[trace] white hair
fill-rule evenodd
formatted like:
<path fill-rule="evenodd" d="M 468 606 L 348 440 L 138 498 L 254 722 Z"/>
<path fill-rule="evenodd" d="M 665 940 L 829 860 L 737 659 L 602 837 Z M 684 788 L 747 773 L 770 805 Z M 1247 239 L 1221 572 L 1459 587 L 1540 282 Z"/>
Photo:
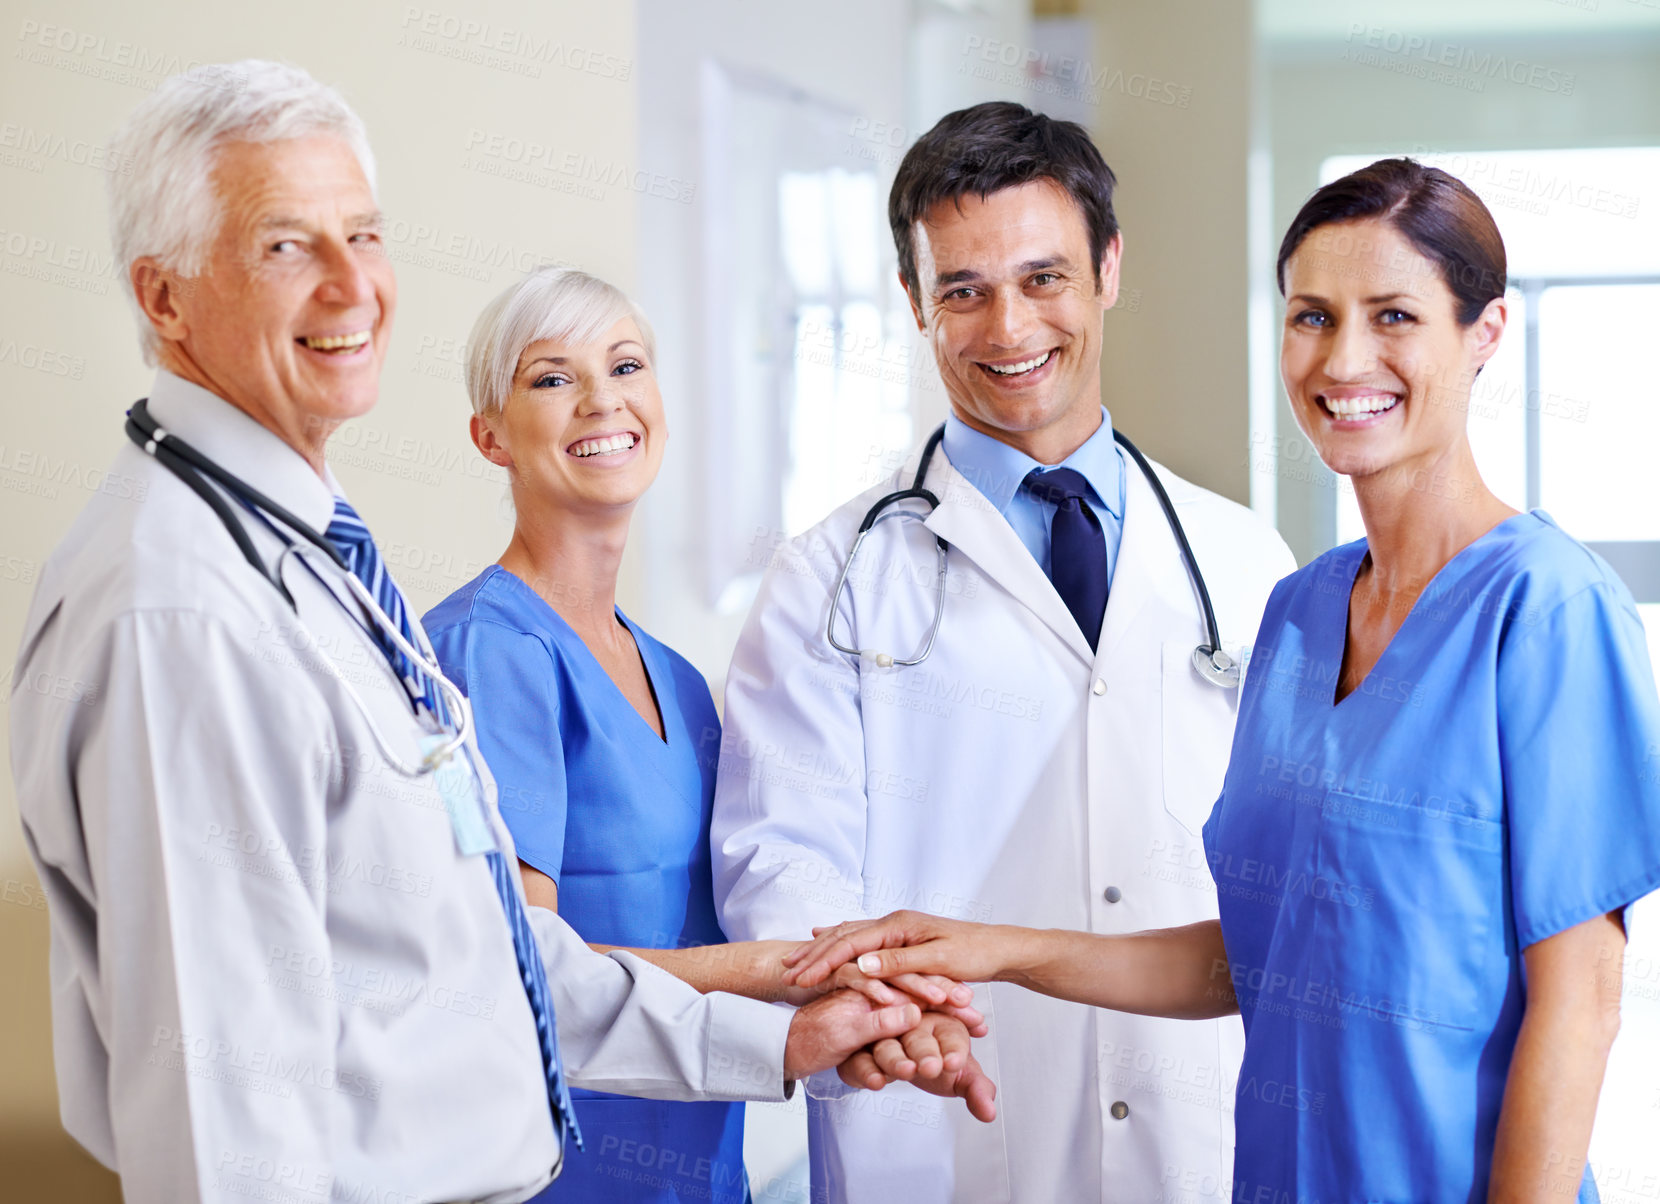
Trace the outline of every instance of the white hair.
<path fill-rule="evenodd" d="M 116 262 L 129 272 L 136 259 L 153 256 L 164 269 L 189 277 L 201 274 L 222 217 L 211 174 L 219 148 L 231 142 L 269 143 L 320 135 L 336 136 L 350 146 L 373 192 L 376 171 L 364 124 L 335 89 L 319 83 L 300 68 L 259 59 L 226 64 L 201 65 L 168 79 L 134 111 L 114 137 L 112 149 L 119 161 L 132 163 L 130 173 L 108 173 L 111 233 Z M 158 339 L 130 289 L 147 361 L 155 363 Z"/>
<path fill-rule="evenodd" d="M 590 343 L 605 334 L 619 320 L 631 317 L 638 327 L 649 359 L 655 359 L 654 333 L 638 305 L 616 286 L 577 269 L 550 265 L 539 267 L 495 297 L 477 318 L 469 338 L 465 382 L 475 414 L 497 414 L 510 393 L 519 358 L 531 344 L 551 339 L 570 344 Z"/>

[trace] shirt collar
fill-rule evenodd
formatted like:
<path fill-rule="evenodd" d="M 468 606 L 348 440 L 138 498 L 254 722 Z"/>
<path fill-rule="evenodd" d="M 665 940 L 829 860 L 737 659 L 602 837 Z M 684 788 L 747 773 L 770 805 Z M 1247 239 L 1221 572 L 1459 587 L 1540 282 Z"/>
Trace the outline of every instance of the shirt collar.
<path fill-rule="evenodd" d="M 1039 468 L 1065 466 L 1081 473 L 1096 495 L 1093 500 L 1121 521 L 1123 516 L 1123 462 L 1113 438 L 1110 414 L 1103 406 L 1101 424 L 1093 434 L 1059 465 L 1043 465 L 1014 447 L 970 427 L 953 413 L 946 418 L 943 445 L 948 461 L 999 511 L 1005 510 L 1030 472 Z"/>
<path fill-rule="evenodd" d="M 335 496 L 342 492 L 327 464 L 321 478 L 295 449 L 238 407 L 206 389 L 163 370 L 159 370 L 149 395 L 148 411 L 159 427 L 183 440 L 320 532 L 326 530 L 333 516 Z"/>

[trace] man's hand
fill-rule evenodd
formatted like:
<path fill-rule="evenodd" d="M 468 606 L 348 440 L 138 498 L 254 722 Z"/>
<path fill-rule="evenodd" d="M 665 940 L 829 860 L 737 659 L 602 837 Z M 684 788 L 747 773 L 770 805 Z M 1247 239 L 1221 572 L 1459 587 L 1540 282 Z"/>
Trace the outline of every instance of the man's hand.
<path fill-rule="evenodd" d="M 972 1056 L 969 1030 L 959 1021 L 937 1012 L 926 1012 L 917 1026 L 897 1038 L 888 1038 L 854 1054 L 837 1068 L 839 1077 L 849 1086 L 877 1091 L 895 1080 L 906 1081 L 933 1095 L 964 1098 L 971 1115 L 986 1123 L 996 1118 L 996 1087 Z"/>
<path fill-rule="evenodd" d="M 866 997 L 870 1002 L 879 1007 L 915 1002 L 925 1011 L 937 1012 L 961 1022 L 969 1034 L 976 1037 L 986 1036 L 989 1030 L 982 1013 L 973 1006 L 973 989 L 965 984 L 940 975 L 900 974 L 887 982 L 867 975 L 853 965 L 845 964 L 831 972 L 826 980 L 812 987 L 797 986 L 788 988 L 784 994 L 785 1001 L 799 1007 L 835 990 L 850 989 Z"/>
<path fill-rule="evenodd" d="M 922 1010 L 913 1002 L 881 1008 L 860 993 L 844 989 L 833 992 L 797 1010 L 791 1020 L 785 1049 L 784 1072 L 787 1079 L 803 1079 L 818 1071 L 837 1067 L 862 1048 L 883 1040 L 898 1037 L 920 1024 Z"/>
<path fill-rule="evenodd" d="M 1005 968 L 998 928 L 908 911 L 900 911 L 878 920 L 853 921 L 814 931 L 815 938 L 786 955 L 784 982 L 797 987 L 814 987 L 857 958 L 858 969 L 868 976 L 897 982 L 900 976 L 944 975 L 961 982 L 989 981 L 1000 977 Z"/>

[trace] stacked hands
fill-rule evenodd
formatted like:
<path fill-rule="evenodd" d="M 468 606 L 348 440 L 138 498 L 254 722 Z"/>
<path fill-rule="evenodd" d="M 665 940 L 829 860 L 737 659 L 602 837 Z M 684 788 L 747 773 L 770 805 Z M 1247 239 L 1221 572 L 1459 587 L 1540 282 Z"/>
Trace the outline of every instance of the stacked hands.
<path fill-rule="evenodd" d="M 784 955 L 786 1000 L 801 1007 L 790 1034 L 790 1077 L 835 1064 L 841 1080 L 850 1087 L 877 1090 L 901 1080 L 937 1096 L 963 1098 L 972 1116 L 987 1123 L 996 1118 L 996 1087 L 971 1053 L 971 1038 L 985 1036 L 990 1031 L 983 1014 L 972 1006 L 973 989 L 958 979 L 933 971 L 949 961 L 949 950 L 888 948 L 928 941 L 938 945 L 944 932 L 929 926 L 937 918 L 902 911 L 880 920 L 856 921 L 814 930 L 814 938 Z"/>

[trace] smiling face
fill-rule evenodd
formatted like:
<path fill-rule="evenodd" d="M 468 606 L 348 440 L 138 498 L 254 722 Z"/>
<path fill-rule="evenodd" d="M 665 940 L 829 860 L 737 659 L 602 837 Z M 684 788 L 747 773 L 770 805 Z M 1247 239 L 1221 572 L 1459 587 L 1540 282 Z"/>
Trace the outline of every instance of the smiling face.
<path fill-rule="evenodd" d="M 668 434 L 656 378 L 637 324 L 625 316 L 592 343 L 572 344 L 552 339 L 532 343 L 519 355 L 510 393 L 497 413 L 472 418 L 473 439 L 487 458 L 511 471 L 515 502 L 523 519 L 546 509 L 598 513 L 630 510 L 658 475 Z"/>
<path fill-rule="evenodd" d="M 166 281 L 165 295 L 141 287 L 141 299 L 162 340 L 161 365 L 208 388 L 246 411 L 320 465 L 322 444 L 340 422 L 367 412 L 377 399 L 379 375 L 389 340 L 396 295 L 394 275 L 382 248 L 379 211 L 364 173 L 348 145 L 336 137 L 319 136 L 271 143 L 230 143 L 217 153 L 213 177 L 223 216 L 202 275 L 186 281 L 139 260 L 135 278 Z"/>
<path fill-rule="evenodd" d="M 1415 472 L 1467 447 L 1465 427 L 1474 374 L 1496 352 L 1506 317 L 1504 300 L 1493 300 L 1469 327 L 1458 325 L 1455 299 L 1439 267 L 1385 221 L 1366 220 L 1321 226 L 1312 231 L 1286 263 L 1287 308 L 1281 359 L 1282 379 L 1299 425 L 1332 471 L 1359 479 L 1390 472 Z"/>
<path fill-rule="evenodd" d="M 1040 180 L 997 191 L 984 199 L 972 194 L 936 205 L 916 227 L 917 272 L 921 296 L 910 298 L 919 327 L 930 343 L 955 414 L 968 425 L 1017 448 L 1044 464 L 1059 463 L 1099 427 L 1102 318 L 1117 296 L 1120 241 L 1115 238 L 1102 257 L 1099 288 L 1083 212 L 1062 187 L 1050 180 Z"/>

